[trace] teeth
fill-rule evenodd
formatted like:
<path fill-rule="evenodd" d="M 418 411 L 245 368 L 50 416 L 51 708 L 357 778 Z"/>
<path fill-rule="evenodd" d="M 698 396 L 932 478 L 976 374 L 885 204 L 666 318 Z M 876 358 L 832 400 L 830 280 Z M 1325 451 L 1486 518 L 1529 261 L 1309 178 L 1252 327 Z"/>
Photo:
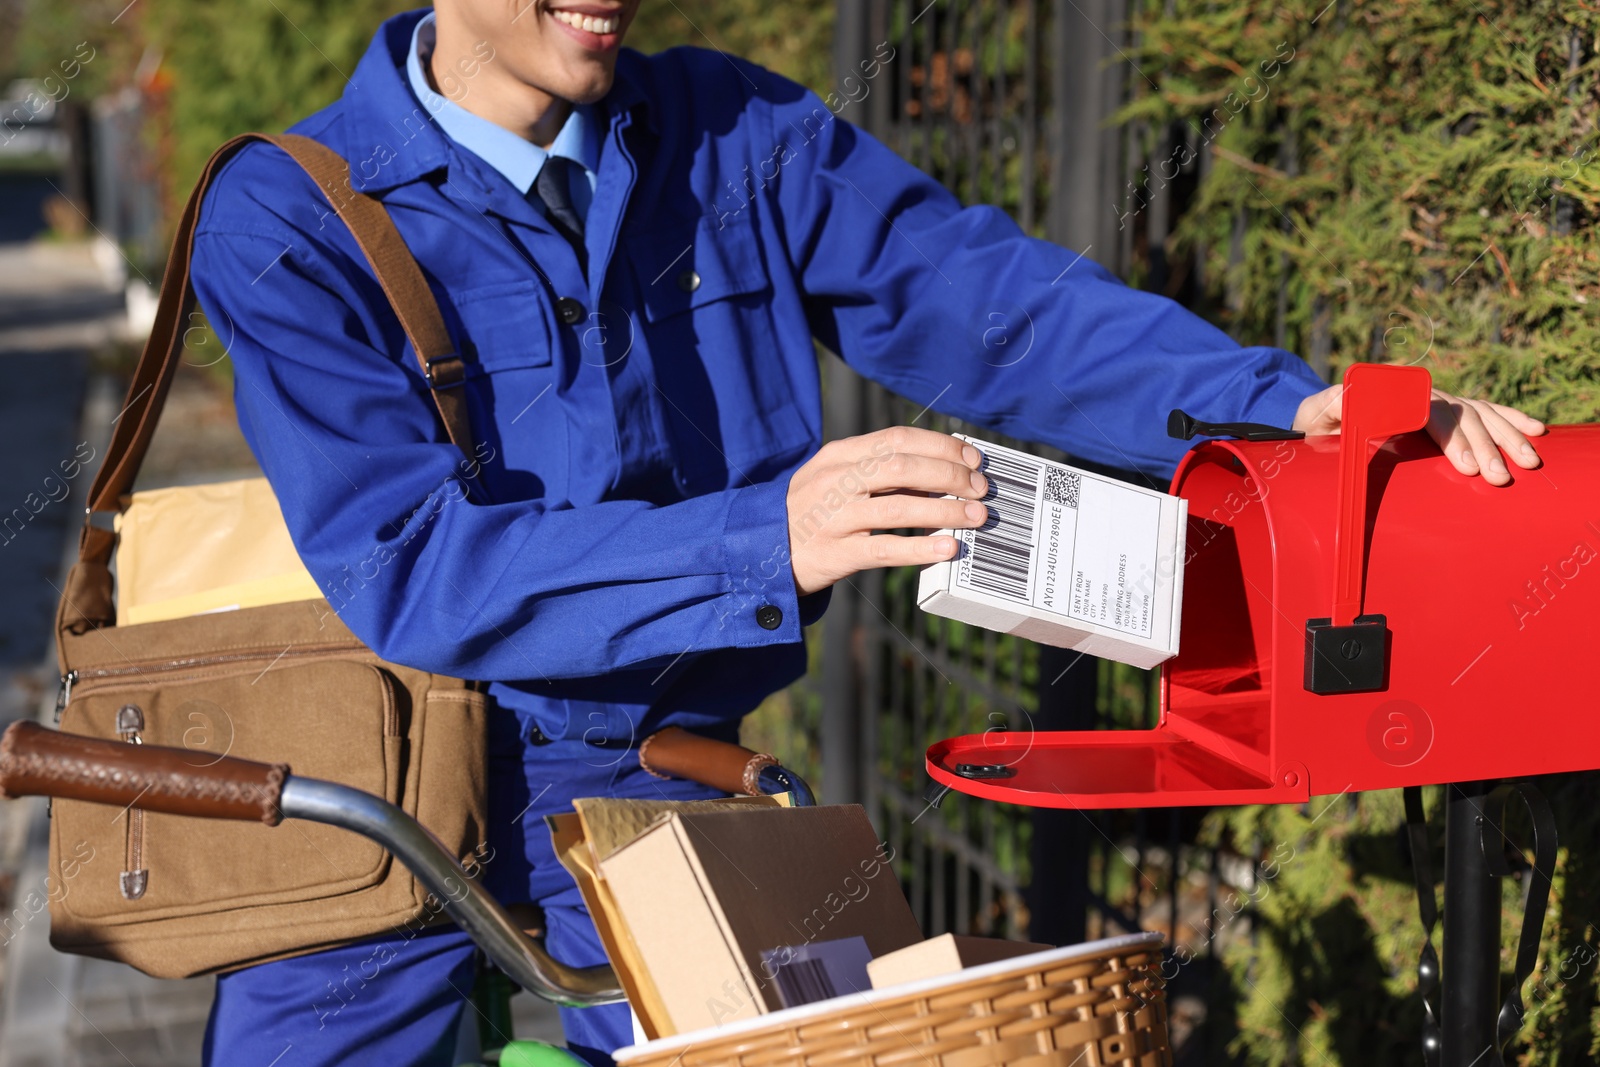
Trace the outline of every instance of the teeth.
<path fill-rule="evenodd" d="M 558 20 L 570 26 L 600 35 L 615 33 L 620 25 L 620 17 L 598 18 L 564 10 L 556 10 L 551 13 Z"/>

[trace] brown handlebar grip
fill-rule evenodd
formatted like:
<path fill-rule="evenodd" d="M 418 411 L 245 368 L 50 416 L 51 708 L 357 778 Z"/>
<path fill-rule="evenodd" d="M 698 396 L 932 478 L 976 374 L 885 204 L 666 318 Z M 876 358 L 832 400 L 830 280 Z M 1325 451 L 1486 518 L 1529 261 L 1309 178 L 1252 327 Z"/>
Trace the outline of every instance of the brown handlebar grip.
<path fill-rule="evenodd" d="M 275 826 L 282 818 L 279 800 L 289 767 L 224 756 L 198 764 L 198 753 L 184 749 L 101 740 L 49 729 L 31 721 L 14 722 L 0 738 L 0 798 L 39 795 L 197 817 L 256 821 Z"/>
<path fill-rule="evenodd" d="M 667 727 L 644 739 L 639 750 L 640 765 L 647 771 L 658 776 L 691 780 L 731 794 L 760 795 L 757 778 L 762 767 L 778 765 L 776 758 L 768 754 L 759 754 L 736 744 L 715 740 L 675 727 Z"/>

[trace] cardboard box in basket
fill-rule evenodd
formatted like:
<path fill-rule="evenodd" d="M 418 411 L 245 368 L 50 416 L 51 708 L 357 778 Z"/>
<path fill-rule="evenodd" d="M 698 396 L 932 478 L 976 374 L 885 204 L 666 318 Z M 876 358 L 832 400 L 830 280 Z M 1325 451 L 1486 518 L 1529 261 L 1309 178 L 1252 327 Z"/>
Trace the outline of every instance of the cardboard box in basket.
<path fill-rule="evenodd" d="M 782 1007 L 772 969 L 761 957 L 764 950 L 860 936 L 876 958 L 920 941 L 922 936 L 889 863 L 891 857 L 859 805 L 786 809 L 706 807 L 668 812 L 642 833 L 600 860 L 600 873 L 665 1017 L 656 1027 L 664 1035 L 745 1020 Z"/>
<path fill-rule="evenodd" d="M 572 875 L 579 888 L 605 950 L 644 1034 L 651 1040 L 674 1033 L 649 970 L 633 940 L 600 869 L 600 860 L 634 839 L 664 815 L 676 810 L 696 810 L 711 805 L 786 807 L 787 797 L 730 798 L 695 802 L 655 801 L 615 798 L 581 798 L 574 801 L 575 812 L 545 817 L 557 858 Z"/>
<path fill-rule="evenodd" d="M 968 968 L 1049 950 L 1052 946 L 1029 942 L 951 934 L 947 933 L 873 959 L 866 967 L 872 986 L 876 989 L 958 972 Z"/>

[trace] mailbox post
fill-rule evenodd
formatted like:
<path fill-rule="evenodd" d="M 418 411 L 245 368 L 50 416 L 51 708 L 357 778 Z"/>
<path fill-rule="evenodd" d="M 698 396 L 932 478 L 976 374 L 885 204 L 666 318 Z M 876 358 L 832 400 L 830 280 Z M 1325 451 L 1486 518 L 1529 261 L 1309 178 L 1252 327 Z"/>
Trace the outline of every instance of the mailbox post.
<path fill-rule="evenodd" d="M 1312 796 L 1453 782 L 1447 836 L 1443 1021 L 1446 1067 L 1466 1067 L 1494 1041 L 1498 969 L 1497 859 L 1483 849 L 1483 803 L 1491 780 L 1600 767 L 1600 717 L 1576 712 L 1589 701 L 1575 666 L 1590 661 L 1600 606 L 1600 425 L 1556 427 L 1538 443 L 1544 464 L 1502 488 L 1459 474 L 1420 429 L 1427 420 L 1432 381 L 1422 369 L 1358 364 L 1346 372 L 1342 435 L 1299 439 L 1207 441 L 1185 456 L 1171 490 L 1189 501 L 1180 652 L 1162 668 L 1160 721 L 1149 730 L 982 734 L 940 740 L 927 750 L 927 771 L 940 786 L 1013 804 L 1078 809 L 1305 802 Z M 1534 730 L 1506 714 L 1518 709 L 1575 709 L 1569 714 L 1543 712 Z M 1501 1044 L 1516 1027 L 1501 1021 Z"/>

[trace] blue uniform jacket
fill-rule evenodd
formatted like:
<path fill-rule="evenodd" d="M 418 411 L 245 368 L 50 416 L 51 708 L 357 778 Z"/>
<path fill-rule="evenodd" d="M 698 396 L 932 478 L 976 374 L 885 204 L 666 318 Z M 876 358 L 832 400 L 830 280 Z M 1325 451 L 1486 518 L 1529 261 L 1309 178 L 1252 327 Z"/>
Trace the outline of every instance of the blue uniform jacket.
<path fill-rule="evenodd" d="M 997 208 L 963 207 L 943 188 L 791 81 L 721 53 L 682 47 L 651 57 L 624 50 L 599 120 L 603 138 L 595 196 L 587 217 L 588 280 L 569 246 L 498 172 L 442 135 L 408 87 L 403 67 L 418 11 L 385 22 L 339 101 L 295 126 L 350 160 L 354 188 L 382 199 L 428 279 L 469 366 L 468 399 L 480 445 L 478 485 L 466 486 L 462 457 L 445 438 L 413 354 L 360 252 L 322 193 L 279 149 L 257 143 L 230 161 L 207 196 L 194 247 L 195 289 L 234 365 L 239 423 L 279 497 L 298 551 L 346 624 L 383 657 L 423 669 L 492 681 L 496 699 L 551 736 L 630 741 L 667 722 L 693 727 L 734 720 L 805 671 L 802 629 L 822 603 L 799 603 L 788 564 L 787 476 L 820 446 L 822 416 L 815 338 L 866 376 L 923 405 L 1094 461 L 1168 474 L 1186 446 L 1164 437 L 1164 414 L 1178 405 L 1203 418 L 1289 424 L 1300 401 L 1323 384 L 1291 353 L 1245 347 L 1170 301 L 1130 289 L 1077 252 L 1027 237 Z M 475 67 L 454 88 L 470 96 Z"/>

